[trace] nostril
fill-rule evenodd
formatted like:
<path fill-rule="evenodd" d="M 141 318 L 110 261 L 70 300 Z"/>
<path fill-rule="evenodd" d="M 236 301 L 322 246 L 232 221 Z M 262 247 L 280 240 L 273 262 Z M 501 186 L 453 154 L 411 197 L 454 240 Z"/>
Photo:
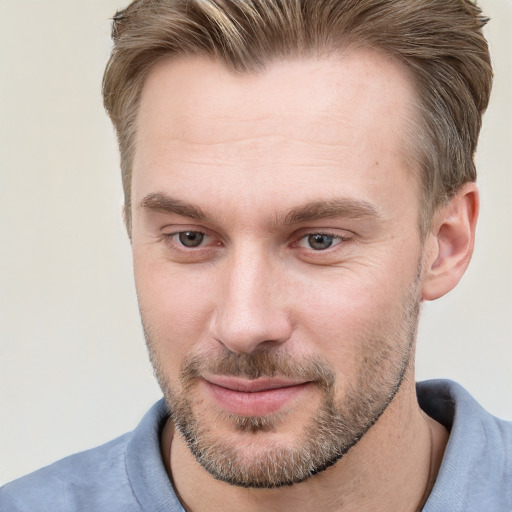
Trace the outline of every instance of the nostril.
<path fill-rule="evenodd" d="M 209 335 L 228 350 L 235 353 L 249 353 L 257 349 L 266 348 L 286 342 L 291 337 L 292 329 L 292 325 L 285 313 L 274 310 L 273 314 L 261 315 L 245 315 L 239 312 L 238 317 L 235 314 L 226 312 L 216 316 L 212 322 Z"/>

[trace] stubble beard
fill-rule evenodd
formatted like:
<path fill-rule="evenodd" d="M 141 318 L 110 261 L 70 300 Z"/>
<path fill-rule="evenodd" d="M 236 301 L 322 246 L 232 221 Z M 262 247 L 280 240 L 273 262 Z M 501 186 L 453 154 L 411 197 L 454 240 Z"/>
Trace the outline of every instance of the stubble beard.
<path fill-rule="evenodd" d="M 335 398 L 336 381 L 334 369 L 322 358 L 295 358 L 291 353 L 263 350 L 247 354 L 235 354 L 226 350 L 193 355 L 184 360 L 180 377 L 180 390 L 174 389 L 157 354 L 157 343 L 143 321 L 150 358 L 177 432 L 182 436 L 198 463 L 215 478 L 236 486 L 251 488 L 275 488 L 299 483 L 332 466 L 352 448 L 379 419 L 400 389 L 413 357 L 419 313 L 419 301 L 416 281 L 404 303 L 400 318 L 396 319 L 400 324 L 393 336 L 389 335 L 378 341 L 366 341 L 367 350 L 361 356 L 357 381 L 346 388 L 343 398 Z M 214 416 L 208 417 L 200 412 L 208 407 L 194 398 L 194 389 L 197 385 L 199 376 L 204 373 L 235 376 L 251 379 L 276 376 L 313 382 L 321 394 L 320 405 L 294 441 L 286 446 L 272 439 L 272 433 L 278 430 L 281 423 L 286 424 L 286 414 L 277 413 L 258 417 L 224 414 L 223 420 L 231 423 L 234 432 L 244 432 L 247 436 L 253 435 L 258 448 L 247 454 L 230 435 L 221 435 L 216 428 Z"/>

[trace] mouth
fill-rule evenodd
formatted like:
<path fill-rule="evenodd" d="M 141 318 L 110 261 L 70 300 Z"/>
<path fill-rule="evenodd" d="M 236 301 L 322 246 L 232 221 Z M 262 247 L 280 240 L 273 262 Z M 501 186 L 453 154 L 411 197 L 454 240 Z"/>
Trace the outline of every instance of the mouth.
<path fill-rule="evenodd" d="M 208 375 L 202 377 L 202 381 L 215 404 L 226 412 L 237 415 L 250 417 L 263 416 L 278 412 L 293 400 L 298 398 L 307 391 L 314 382 L 308 381 L 292 381 L 288 379 L 276 378 L 263 378 L 252 380 L 228 376 Z"/>

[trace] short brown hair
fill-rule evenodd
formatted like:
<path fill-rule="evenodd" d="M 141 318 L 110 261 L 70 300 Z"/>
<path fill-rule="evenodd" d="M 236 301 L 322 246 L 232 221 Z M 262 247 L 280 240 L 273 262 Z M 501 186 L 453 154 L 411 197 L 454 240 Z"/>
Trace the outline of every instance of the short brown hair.
<path fill-rule="evenodd" d="M 206 55 L 217 59 L 235 72 L 262 70 L 271 59 L 333 53 L 354 46 L 379 50 L 404 63 L 411 71 L 416 83 L 419 113 L 412 157 L 420 171 L 423 190 L 422 229 L 426 229 L 434 209 L 454 195 L 463 184 L 476 179 L 474 156 L 483 113 L 487 106 L 492 84 L 492 71 L 488 47 L 481 31 L 487 20 L 471 0 L 134 0 L 128 7 L 114 16 L 112 34 L 114 47 L 103 78 L 104 104 L 117 132 L 120 150 L 127 226 L 130 231 L 131 178 L 136 136 L 136 119 L 144 80 L 156 62 L 170 55 Z"/>

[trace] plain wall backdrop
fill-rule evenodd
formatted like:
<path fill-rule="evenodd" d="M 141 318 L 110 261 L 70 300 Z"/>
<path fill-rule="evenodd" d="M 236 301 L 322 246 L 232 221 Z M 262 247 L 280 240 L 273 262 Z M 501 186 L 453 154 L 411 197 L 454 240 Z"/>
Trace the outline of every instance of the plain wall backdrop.
<path fill-rule="evenodd" d="M 142 415 L 160 395 L 148 361 L 138 315 L 132 276 L 129 244 L 121 220 L 122 197 L 115 137 L 101 104 L 100 81 L 110 48 L 110 18 L 126 1 L 119 0 L 0 0 L 0 484 L 66 455 L 105 442 L 135 427 Z M 512 0 L 482 0 L 479 5 L 493 18 L 486 31 L 491 47 L 496 76 L 491 106 L 486 114 L 477 159 L 483 201 L 474 259 L 460 286 L 445 298 L 424 305 L 418 344 L 417 379 L 443 377 L 460 381 L 490 412 L 512 420 L 512 152 Z"/>

